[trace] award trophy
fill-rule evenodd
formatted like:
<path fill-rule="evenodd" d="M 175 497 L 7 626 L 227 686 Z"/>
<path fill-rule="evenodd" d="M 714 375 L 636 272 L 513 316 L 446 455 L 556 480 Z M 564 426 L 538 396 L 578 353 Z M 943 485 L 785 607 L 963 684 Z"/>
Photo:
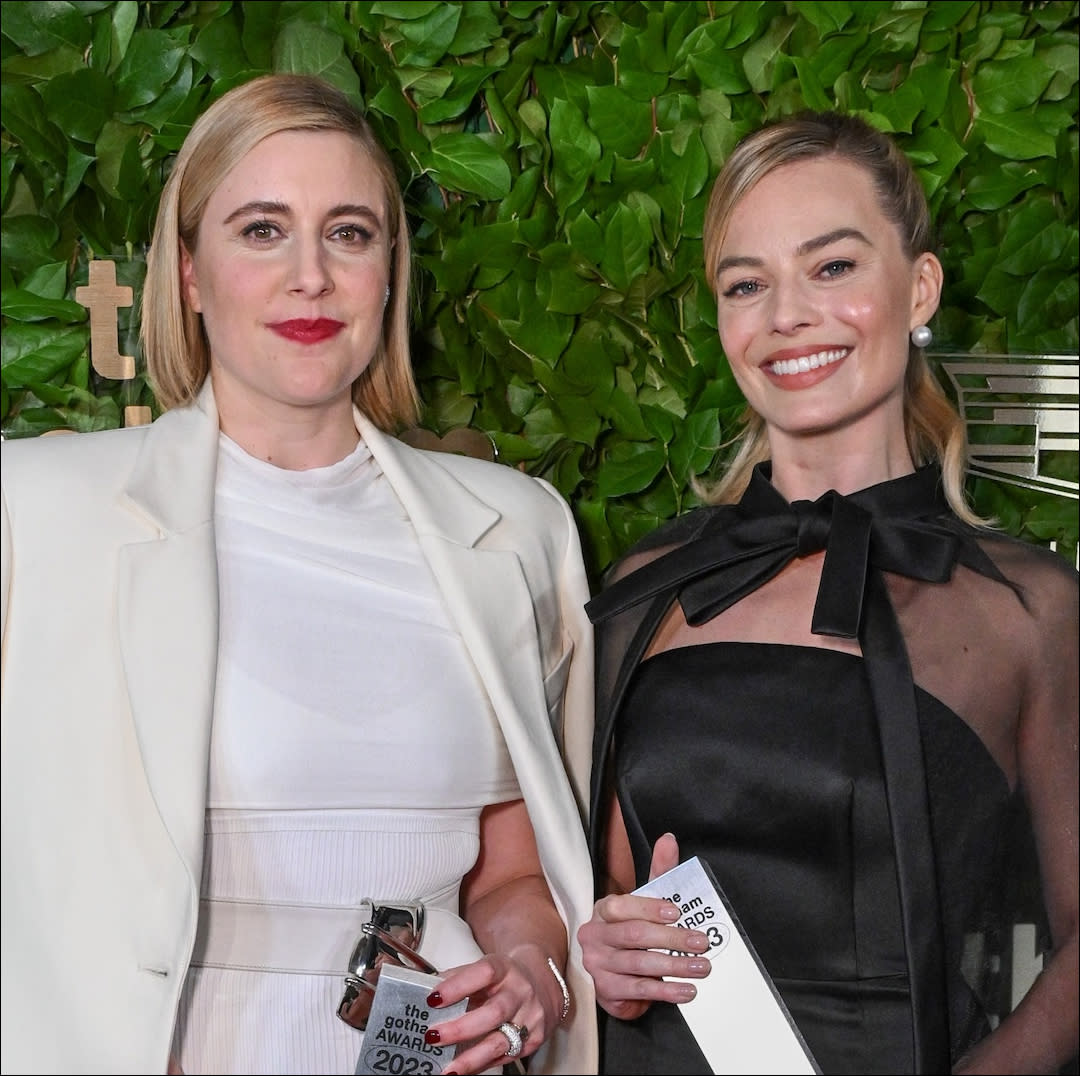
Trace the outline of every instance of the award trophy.
<path fill-rule="evenodd" d="M 367 920 L 362 923 L 360 936 L 349 959 L 345 980 L 345 990 L 337 1011 L 339 1018 L 358 1030 L 366 1030 L 382 966 L 387 964 L 408 968 L 426 974 L 435 974 L 437 969 L 417 952 L 421 943 L 425 922 L 425 911 L 423 903 L 377 904 L 370 900 L 363 900 L 359 908 Z"/>
<path fill-rule="evenodd" d="M 715 1075 L 760 1076 L 778 1073 L 812 1076 L 821 1072 L 791 1015 L 707 864 L 695 856 L 634 891 L 637 895 L 667 898 L 683 913 L 675 925 L 704 932 L 711 943 L 704 955 L 712 965 L 709 977 L 694 981 L 698 992 L 692 1000 L 677 1006 Z"/>
<path fill-rule="evenodd" d="M 467 1010 L 468 998 L 431 1012 L 426 999 L 441 980 L 437 968 L 418 953 L 424 935 L 425 911 L 423 903 L 381 904 L 365 899 L 360 906 L 361 915 L 366 917 L 349 960 L 344 993 L 337 1009 L 339 1019 L 365 1033 L 355 1072 L 356 1076 L 392 1073 L 440 1074 L 456 1053 L 457 1045 L 439 1046 L 425 1043 L 425 1033 L 431 1025 L 456 1018 Z M 524 1073 L 524 1067 L 514 1061 L 513 1072 Z"/>

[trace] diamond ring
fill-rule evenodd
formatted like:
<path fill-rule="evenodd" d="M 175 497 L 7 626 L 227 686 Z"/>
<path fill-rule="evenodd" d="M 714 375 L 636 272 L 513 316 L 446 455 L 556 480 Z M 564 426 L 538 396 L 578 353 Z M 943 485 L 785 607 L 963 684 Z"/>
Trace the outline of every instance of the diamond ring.
<path fill-rule="evenodd" d="M 503 1022 L 496 1030 L 506 1038 L 508 1046 L 504 1056 L 515 1058 L 521 1054 L 523 1045 L 529 1034 L 527 1027 L 523 1025 L 518 1025 L 508 1022 Z"/>

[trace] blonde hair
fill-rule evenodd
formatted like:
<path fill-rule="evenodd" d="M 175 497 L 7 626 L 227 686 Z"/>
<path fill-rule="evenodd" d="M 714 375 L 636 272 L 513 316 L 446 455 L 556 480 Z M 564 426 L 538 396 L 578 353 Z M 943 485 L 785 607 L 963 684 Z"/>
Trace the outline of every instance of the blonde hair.
<path fill-rule="evenodd" d="M 893 140 L 858 117 L 832 112 L 808 112 L 771 123 L 743 138 L 726 161 L 710 193 L 703 230 L 705 270 L 710 289 L 716 294 L 718 261 L 730 219 L 740 200 L 764 177 L 785 164 L 827 157 L 845 160 L 863 169 L 871 178 L 881 211 L 896 227 L 910 261 L 933 249 L 932 224 L 925 194 L 912 165 Z M 941 465 L 945 494 L 955 514 L 972 525 L 983 522 L 969 507 L 963 490 L 967 446 L 965 425 L 930 369 L 923 351 L 911 344 L 904 388 L 904 415 L 906 443 L 916 467 L 935 462 Z M 709 503 L 729 503 L 738 499 L 747 486 L 754 466 L 770 457 L 767 429 L 760 415 L 747 406 L 725 472 L 713 486 L 699 490 Z"/>
<path fill-rule="evenodd" d="M 369 156 L 384 186 L 391 245 L 390 292 L 380 340 L 374 358 L 353 385 L 353 401 L 376 426 L 390 432 L 417 422 L 419 399 L 411 367 L 408 320 L 411 267 L 411 250 L 403 198 L 392 163 L 361 111 L 343 93 L 316 76 L 277 74 L 258 77 L 227 92 L 195 121 L 180 150 L 161 196 L 150 250 L 142 303 L 141 336 L 151 384 L 163 410 L 191 403 L 210 371 L 209 346 L 200 315 L 184 301 L 181 274 L 181 243 L 194 254 L 206 203 L 230 171 L 262 140 L 285 130 L 341 132 L 354 139 Z"/>

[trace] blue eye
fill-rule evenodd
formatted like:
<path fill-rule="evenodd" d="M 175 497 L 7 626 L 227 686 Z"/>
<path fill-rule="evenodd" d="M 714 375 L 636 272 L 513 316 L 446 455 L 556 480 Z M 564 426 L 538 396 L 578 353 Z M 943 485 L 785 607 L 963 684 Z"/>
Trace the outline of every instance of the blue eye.
<path fill-rule="evenodd" d="M 735 283 L 722 293 L 725 298 L 756 294 L 761 289 L 761 285 L 757 282 L 752 280 L 743 280 Z"/>
<path fill-rule="evenodd" d="M 821 270 L 822 275 L 830 278 L 834 278 L 842 275 L 854 267 L 854 262 L 846 259 L 836 259 L 825 264 Z"/>

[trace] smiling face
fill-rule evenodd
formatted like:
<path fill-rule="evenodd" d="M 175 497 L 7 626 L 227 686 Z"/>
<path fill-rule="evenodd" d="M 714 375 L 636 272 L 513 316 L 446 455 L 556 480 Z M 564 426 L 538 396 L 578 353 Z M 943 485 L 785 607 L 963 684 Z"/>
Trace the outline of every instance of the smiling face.
<path fill-rule="evenodd" d="M 873 445 L 893 462 L 910 467 L 904 432 L 903 393 L 911 327 L 928 322 L 936 308 L 941 284 L 940 265 L 931 253 L 908 259 L 896 226 L 883 214 L 867 171 L 840 157 L 820 157 L 781 165 L 760 179 L 732 210 L 717 259 L 718 330 L 732 371 L 748 402 L 766 423 L 773 459 L 804 450 L 810 438 L 828 437 L 834 448 Z"/>
<path fill-rule="evenodd" d="M 284 131 L 263 139 L 231 170 L 206 203 L 194 252 L 180 252 L 184 299 L 201 317 L 210 348 L 210 370 L 223 430 L 242 429 L 254 422 L 288 421 L 297 417 L 337 420 L 351 428 L 351 386 L 374 358 L 381 336 L 391 253 L 383 181 L 366 151 L 354 138 L 340 132 Z"/>

